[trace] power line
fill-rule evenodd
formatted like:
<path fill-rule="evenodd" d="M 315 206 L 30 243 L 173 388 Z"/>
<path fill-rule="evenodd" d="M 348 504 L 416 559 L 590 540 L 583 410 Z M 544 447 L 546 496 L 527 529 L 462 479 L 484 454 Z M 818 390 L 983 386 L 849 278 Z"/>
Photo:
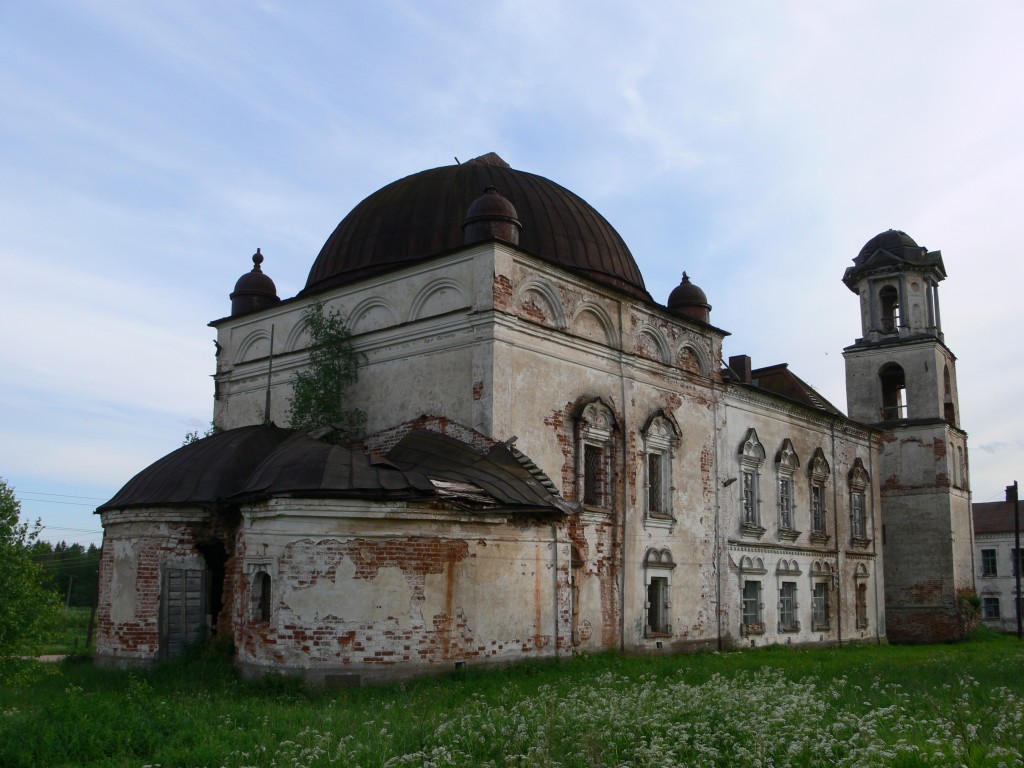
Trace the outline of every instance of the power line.
<path fill-rule="evenodd" d="M 55 496 L 65 498 L 73 498 L 91 500 L 105 501 L 106 499 L 96 497 L 92 497 L 77 495 L 61 494 L 46 492 L 24 491 L 18 491 L 17 495 L 21 496 L 27 494 L 47 496 Z"/>

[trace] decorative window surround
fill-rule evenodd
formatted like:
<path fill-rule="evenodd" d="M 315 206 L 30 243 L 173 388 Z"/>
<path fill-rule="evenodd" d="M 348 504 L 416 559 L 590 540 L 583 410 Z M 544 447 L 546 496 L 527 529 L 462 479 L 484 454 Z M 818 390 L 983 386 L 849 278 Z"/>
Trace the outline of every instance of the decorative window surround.
<path fill-rule="evenodd" d="M 857 565 L 854 573 L 855 593 L 855 605 L 856 627 L 859 629 L 867 629 L 869 625 L 867 607 L 867 602 L 868 580 L 869 576 L 866 565 L 863 562 Z"/>
<path fill-rule="evenodd" d="M 798 562 L 794 559 L 788 560 L 784 558 L 779 560 L 776 569 L 776 574 L 779 586 L 778 621 L 778 632 L 796 632 L 800 630 L 799 613 L 799 604 L 797 600 L 797 580 L 801 573 Z"/>
<path fill-rule="evenodd" d="M 578 430 L 577 451 L 577 487 L 578 499 L 585 507 L 611 509 L 611 472 L 612 434 L 615 427 L 614 417 L 610 409 L 598 399 L 588 403 L 583 409 L 577 421 Z"/>
<path fill-rule="evenodd" d="M 645 605 L 646 619 L 644 636 L 650 638 L 660 638 L 672 636 L 673 626 L 669 623 L 671 604 L 671 573 L 676 567 L 670 550 L 666 548 L 661 549 L 649 548 L 644 559 L 646 593 L 647 597 Z"/>
<path fill-rule="evenodd" d="M 660 412 L 651 417 L 642 431 L 644 456 L 645 483 L 644 492 L 646 523 L 653 526 L 670 527 L 674 521 L 673 498 L 674 494 L 673 473 L 673 454 L 679 440 L 679 432 L 671 420 Z"/>
<path fill-rule="evenodd" d="M 812 597 L 812 631 L 831 631 L 831 602 L 830 593 L 835 591 L 838 586 L 838 577 L 830 562 L 823 560 L 814 560 L 811 567 Z"/>
<path fill-rule="evenodd" d="M 830 467 L 820 447 L 816 449 L 808 468 L 810 484 L 811 518 L 811 528 L 810 539 L 813 544 L 827 544 L 830 538 L 827 522 L 828 516 L 826 488 L 831 472 Z"/>
<path fill-rule="evenodd" d="M 766 454 L 755 430 L 751 427 L 740 449 L 740 470 L 741 476 L 740 489 L 741 533 L 744 537 L 761 538 L 765 532 L 760 515 L 760 498 L 759 477 L 760 469 L 764 462 Z"/>
<path fill-rule="evenodd" d="M 849 474 L 850 504 L 850 539 L 852 547 L 867 548 L 871 543 L 869 524 L 870 517 L 867 507 L 867 490 L 870 483 L 870 479 L 861 459 L 857 457 Z"/>
<path fill-rule="evenodd" d="M 762 580 L 756 577 L 765 575 L 767 571 L 761 558 L 745 556 L 740 560 L 741 620 L 741 636 L 750 636 L 763 635 L 765 631 L 763 616 L 762 587 Z"/>
<path fill-rule="evenodd" d="M 780 540 L 795 541 L 800 534 L 795 525 L 794 477 L 800 463 L 792 445 L 791 440 L 786 438 L 776 456 L 776 462 L 778 497 L 778 535 Z"/>

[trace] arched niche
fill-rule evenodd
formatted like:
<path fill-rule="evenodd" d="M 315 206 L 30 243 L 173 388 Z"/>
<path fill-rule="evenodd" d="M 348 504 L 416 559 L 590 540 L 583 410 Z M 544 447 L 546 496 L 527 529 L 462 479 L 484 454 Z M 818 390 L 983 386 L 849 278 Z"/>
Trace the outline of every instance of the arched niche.
<path fill-rule="evenodd" d="M 409 320 L 417 320 L 471 307 L 472 303 L 463 286 L 455 280 L 448 278 L 439 278 L 431 282 L 422 289 L 414 299 L 411 306 Z"/>

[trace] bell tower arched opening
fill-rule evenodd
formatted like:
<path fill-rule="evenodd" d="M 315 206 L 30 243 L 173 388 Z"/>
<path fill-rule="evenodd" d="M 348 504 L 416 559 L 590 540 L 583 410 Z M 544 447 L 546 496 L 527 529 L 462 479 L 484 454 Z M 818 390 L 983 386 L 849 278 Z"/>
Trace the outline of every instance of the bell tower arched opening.
<path fill-rule="evenodd" d="M 906 380 L 905 373 L 902 367 L 895 363 L 888 363 L 881 368 L 879 374 L 882 396 L 882 407 L 880 417 L 882 421 L 902 420 L 907 418 L 906 395 Z"/>
<path fill-rule="evenodd" d="M 890 285 L 886 285 L 880 289 L 879 293 L 880 315 L 881 331 L 887 333 L 897 332 L 900 321 L 900 313 L 899 294 L 896 288 Z"/>

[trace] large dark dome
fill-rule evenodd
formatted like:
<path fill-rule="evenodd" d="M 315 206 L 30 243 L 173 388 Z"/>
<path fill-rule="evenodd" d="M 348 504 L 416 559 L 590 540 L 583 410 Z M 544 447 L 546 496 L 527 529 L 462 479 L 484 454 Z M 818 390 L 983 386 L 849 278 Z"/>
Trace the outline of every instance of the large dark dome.
<path fill-rule="evenodd" d="M 313 294 L 366 277 L 390 271 L 464 246 L 463 224 L 469 207 L 490 186 L 512 203 L 522 225 L 518 248 L 640 298 L 650 300 L 638 267 L 620 234 L 591 206 L 576 194 L 545 178 L 513 169 L 494 153 L 461 164 L 426 170 L 389 184 L 363 200 L 340 223 L 321 250 L 309 274 L 303 294 Z"/>

